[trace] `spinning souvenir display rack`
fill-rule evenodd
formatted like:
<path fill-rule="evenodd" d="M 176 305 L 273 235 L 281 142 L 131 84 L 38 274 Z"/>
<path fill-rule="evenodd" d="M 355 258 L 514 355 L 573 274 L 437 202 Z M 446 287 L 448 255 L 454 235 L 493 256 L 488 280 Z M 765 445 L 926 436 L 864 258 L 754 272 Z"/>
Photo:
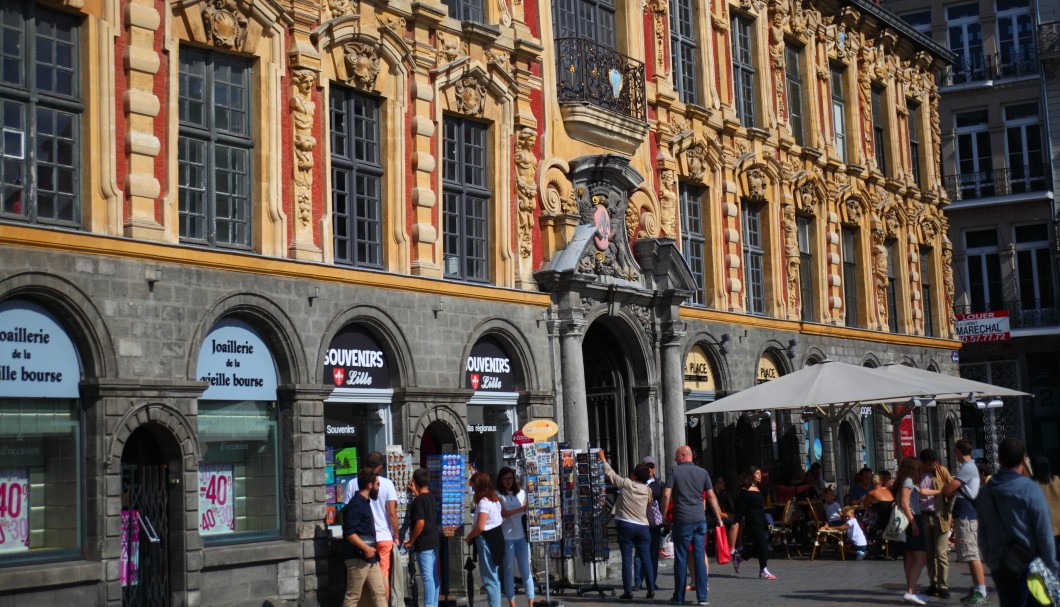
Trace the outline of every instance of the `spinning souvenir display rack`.
<path fill-rule="evenodd" d="M 606 493 L 606 478 L 598 447 L 575 451 L 574 455 L 576 470 L 577 520 L 582 563 L 594 564 L 608 561 L 609 549 L 607 538 L 607 525 L 609 517 L 609 510 Z M 599 592 L 602 599 L 606 590 L 614 594 L 613 588 L 601 587 L 598 583 L 595 565 L 591 565 L 593 584 L 578 589 L 579 596 L 589 592 Z"/>

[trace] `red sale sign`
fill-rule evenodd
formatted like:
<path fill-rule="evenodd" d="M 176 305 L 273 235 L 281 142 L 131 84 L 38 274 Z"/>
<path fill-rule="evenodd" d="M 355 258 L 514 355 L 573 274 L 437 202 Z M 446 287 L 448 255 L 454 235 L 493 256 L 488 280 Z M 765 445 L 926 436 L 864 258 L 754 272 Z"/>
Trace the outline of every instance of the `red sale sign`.
<path fill-rule="evenodd" d="M 917 456 L 914 439 L 913 416 L 911 412 L 901 419 L 898 430 L 900 447 L 902 457 Z"/>
<path fill-rule="evenodd" d="M 199 470 L 199 495 L 200 534 L 205 535 L 224 533 L 235 531 L 233 481 L 234 474 L 232 465 L 217 464 L 202 464 Z"/>
<path fill-rule="evenodd" d="M 29 550 L 29 487 L 28 470 L 10 470 L 0 470 L 0 553 Z"/>

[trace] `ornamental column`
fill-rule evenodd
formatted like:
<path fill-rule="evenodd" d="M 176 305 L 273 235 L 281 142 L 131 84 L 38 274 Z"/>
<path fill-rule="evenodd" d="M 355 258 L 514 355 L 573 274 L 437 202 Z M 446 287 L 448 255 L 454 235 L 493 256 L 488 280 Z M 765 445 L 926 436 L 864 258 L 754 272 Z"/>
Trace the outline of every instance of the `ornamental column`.
<path fill-rule="evenodd" d="M 661 349 L 661 363 L 663 446 L 664 452 L 659 455 L 661 461 L 667 461 L 686 440 L 685 425 L 685 409 L 683 385 L 683 369 L 682 356 L 685 333 L 677 328 L 683 328 L 683 323 L 672 323 L 669 330 L 664 333 Z"/>
<path fill-rule="evenodd" d="M 572 448 L 583 448 L 588 444 L 589 438 L 588 413 L 586 395 L 582 341 L 586 324 L 581 320 L 569 320 L 561 325 L 560 347 L 563 395 L 563 416 L 561 428 L 561 435 Z"/>

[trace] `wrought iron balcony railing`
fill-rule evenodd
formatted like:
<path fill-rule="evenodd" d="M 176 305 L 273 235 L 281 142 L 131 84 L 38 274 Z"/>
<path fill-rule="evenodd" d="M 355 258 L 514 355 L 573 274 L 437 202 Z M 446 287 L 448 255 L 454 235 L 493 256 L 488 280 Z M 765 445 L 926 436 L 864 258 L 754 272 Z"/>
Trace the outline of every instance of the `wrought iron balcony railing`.
<path fill-rule="evenodd" d="M 1010 50 L 990 55 L 980 53 L 966 57 L 959 57 L 956 63 L 940 72 L 938 85 L 945 86 L 1010 78 L 1039 73 L 1037 46 L 1030 46 L 1016 50 Z"/>
<path fill-rule="evenodd" d="M 1049 22 L 1038 26 L 1037 45 L 1044 59 L 1044 57 L 1060 53 L 1060 21 Z"/>
<path fill-rule="evenodd" d="M 587 103 L 641 121 L 646 121 L 645 84 L 645 65 L 613 49 L 585 38 L 557 38 L 556 43 L 557 54 L 558 102 L 563 103 Z"/>
<path fill-rule="evenodd" d="M 1026 328 L 1055 326 L 1060 325 L 1060 303 L 1054 298 L 1046 300 L 1027 299 L 1005 302 L 1003 309 L 1008 311 L 1009 315 L 1010 328 Z M 954 314 L 965 314 L 997 311 L 998 305 L 981 303 L 974 305 L 954 305 Z"/>
<path fill-rule="evenodd" d="M 943 183 L 951 200 L 969 200 L 988 197 L 1048 190 L 1052 185 L 1047 165 L 1038 164 L 1029 166 L 943 176 Z"/>

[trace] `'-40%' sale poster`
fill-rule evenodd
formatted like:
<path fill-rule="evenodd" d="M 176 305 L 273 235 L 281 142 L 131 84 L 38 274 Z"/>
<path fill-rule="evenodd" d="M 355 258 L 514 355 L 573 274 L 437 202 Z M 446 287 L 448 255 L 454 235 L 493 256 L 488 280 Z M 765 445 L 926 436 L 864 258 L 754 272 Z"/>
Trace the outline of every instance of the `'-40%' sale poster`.
<path fill-rule="evenodd" d="M 218 464 L 205 464 L 200 466 L 199 475 L 199 493 L 200 533 L 206 535 L 231 532 L 235 530 L 234 503 L 234 494 L 233 490 L 234 470 L 232 465 Z"/>
<path fill-rule="evenodd" d="M 22 469 L 0 470 L 0 553 L 29 550 L 29 477 L 28 470 Z"/>

